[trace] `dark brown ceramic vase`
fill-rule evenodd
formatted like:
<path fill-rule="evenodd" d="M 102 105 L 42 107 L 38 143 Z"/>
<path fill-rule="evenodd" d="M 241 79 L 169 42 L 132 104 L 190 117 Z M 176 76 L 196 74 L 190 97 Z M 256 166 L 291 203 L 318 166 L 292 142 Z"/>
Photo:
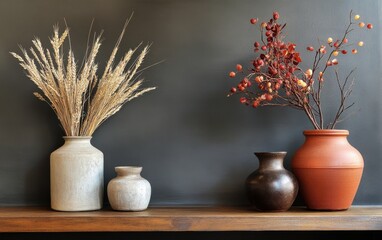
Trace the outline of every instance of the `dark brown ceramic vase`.
<path fill-rule="evenodd" d="M 300 191 L 308 208 L 315 210 L 344 210 L 350 207 L 356 194 L 362 175 L 364 164 L 362 156 L 357 149 L 351 146 L 347 140 L 349 133 L 347 130 L 309 130 L 303 132 L 306 139 L 304 143 L 296 152 L 292 161 L 292 169 L 298 180 L 300 185 Z"/>
<path fill-rule="evenodd" d="M 286 152 L 256 152 L 255 154 L 259 160 L 259 168 L 249 175 L 246 181 L 247 194 L 251 204 L 251 207 L 259 211 L 287 211 L 293 203 L 296 197 L 299 188 L 295 176 L 289 171 L 284 168 L 283 163 Z"/>

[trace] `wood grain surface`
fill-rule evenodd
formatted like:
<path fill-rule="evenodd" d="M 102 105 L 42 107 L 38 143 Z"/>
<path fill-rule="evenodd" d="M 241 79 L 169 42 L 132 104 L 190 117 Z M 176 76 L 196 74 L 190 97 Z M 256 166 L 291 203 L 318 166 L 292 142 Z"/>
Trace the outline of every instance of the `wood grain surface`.
<path fill-rule="evenodd" d="M 0 232 L 118 232 L 141 231 L 306 231 L 329 230 L 382 230 L 382 206 L 355 206 L 346 211 L 325 212 L 319 211 L 310 211 L 304 208 L 293 208 L 287 212 L 267 213 L 253 211 L 245 208 L 235 207 L 158 207 L 139 212 L 118 212 L 107 209 L 101 211 L 85 212 L 61 212 L 53 211 L 48 208 L 36 207 L 0 207 Z"/>

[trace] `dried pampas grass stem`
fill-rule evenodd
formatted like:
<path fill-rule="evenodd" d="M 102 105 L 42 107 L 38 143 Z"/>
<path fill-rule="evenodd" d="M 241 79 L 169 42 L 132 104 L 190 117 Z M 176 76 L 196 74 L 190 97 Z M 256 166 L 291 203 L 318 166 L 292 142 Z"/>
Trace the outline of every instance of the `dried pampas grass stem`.
<path fill-rule="evenodd" d="M 47 102 L 56 114 L 67 136 L 91 136 L 98 127 L 108 118 L 118 112 L 125 103 L 147 92 L 155 89 L 155 87 L 147 88 L 141 88 L 143 80 L 140 76 L 140 68 L 149 51 L 150 45 L 144 46 L 142 51 L 138 52 L 142 44 L 138 45 L 135 49 L 130 49 L 116 65 L 115 60 L 121 41 L 130 18 L 129 17 L 108 61 L 101 77 L 97 76 L 98 65 L 95 60 L 101 45 L 101 34 L 96 37 L 92 45 L 87 51 L 82 65 L 78 70 L 75 57 L 70 45 L 67 56 L 63 55 L 64 42 L 69 36 L 68 26 L 60 36 L 58 26 L 54 26 L 54 33 L 50 41 L 52 49 L 44 49 L 40 40 L 36 38 L 32 41 L 33 45 L 28 51 L 20 47 L 22 55 L 10 52 L 19 62 L 29 78 L 35 83 L 42 93 L 35 92 L 34 94 L 39 100 Z"/>

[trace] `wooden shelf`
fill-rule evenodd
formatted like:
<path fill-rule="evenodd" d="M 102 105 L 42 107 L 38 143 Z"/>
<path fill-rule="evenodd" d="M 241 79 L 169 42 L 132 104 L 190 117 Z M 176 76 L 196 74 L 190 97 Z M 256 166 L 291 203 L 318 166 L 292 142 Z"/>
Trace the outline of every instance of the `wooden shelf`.
<path fill-rule="evenodd" d="M 47 208 L 33 207 L 6 207 L 0 208 L 0 232 L 117 232 L 140 231 L 298 231 L 343 230 L 382 230 L 382 206 L 354 206 L 348 210 L 332 212 L 310 211 L 303 208 L 292 208 L 289 212 L 273 213 L 263 213 L 237 207 L 159 207 L 140 212 L 118 212 L 106 209 L 101 211 L 85 212 L 61 212 L 53 211 Z"/>

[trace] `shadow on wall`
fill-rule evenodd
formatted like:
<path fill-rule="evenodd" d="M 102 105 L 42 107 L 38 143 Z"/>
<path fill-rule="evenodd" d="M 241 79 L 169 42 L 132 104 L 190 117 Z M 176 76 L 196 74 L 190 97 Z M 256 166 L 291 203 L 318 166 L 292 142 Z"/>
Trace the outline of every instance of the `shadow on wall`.
<path fill-rule="evenodd" d="M 57 149 L 63 144 L 63 139 L 64 133 L 59 126 L 59 122 L 56 116 L 50 108 L 45 104 L 36 99 L 34 99 L 32 94 L 30 94 L 30 98 L 24 103 L 26 108 L 34 109 L 36 116 L 34 116 L 35 120 L 34 119 L 30 125 L 26 126 L 33 131 L 28 133 L 34 135 L 28 137 L 25 140 L 23 147 L 25 151 L 21 153 L 24 161 L 28 162 L 28 167 L 25 172 L 24 179 L 24 196 L 21 201 L 24 201 L 24 205 L 39 205 L 50 206 L 50 153 Z M 43 122 L 43 128 L 38 128 L 34 127 L 35 121 Z M 32 133 L 35 131 L 40 131 L 38 132 Z M 21 177 L 16 175 L 15 175 L 15 177 Z"/>
<path fill-rule="evenodd" d="M 302 130 L 311 128 L 304 113 L 285 107 L 262 107 L 254 109 L 250 106 L 246 107 L 239 103 L 239 96 L 226 97 L 232 82 L 227 76 L 219 74 L 211 75 L 196 76 L 196 78 L 208 79 L 216 82 L 214 90 L 207 89 L 196 96 L 191 106 L 179 116 L 179 121 L 186 125 L 190 134 L 194 136 L 200 144 L 205 143 L 207 148 L 213 153 L 206 152 L 207 155 L 201 156 L 197 159 L 205 157 L 206 161 L 200 161 L 203 166 L 208 166 L 211 175 L 215 176 L 213 183 L 204 187 L 203 191 L 211 191 L 202 197 L 215 203 L 232 204 L 238 205 L 243 204 L 248 204 L 244 184 L 246 177 L 258 167 L 258 161 L 252 152 L 271 151 L 288 151 L 284 164 L 286 169 L 291 170 L 290 161 L 295 151 L 304 141 Z M 288 131 L 290 125 L 296 128 L 301 127 L 300 131 Z M 303 205 L 302 199 L 298 199 L 294 205 Z M 227 83 L 218 84 L 226 79 Z M 220 166 L 224 163 L 225 167 Z"/>

